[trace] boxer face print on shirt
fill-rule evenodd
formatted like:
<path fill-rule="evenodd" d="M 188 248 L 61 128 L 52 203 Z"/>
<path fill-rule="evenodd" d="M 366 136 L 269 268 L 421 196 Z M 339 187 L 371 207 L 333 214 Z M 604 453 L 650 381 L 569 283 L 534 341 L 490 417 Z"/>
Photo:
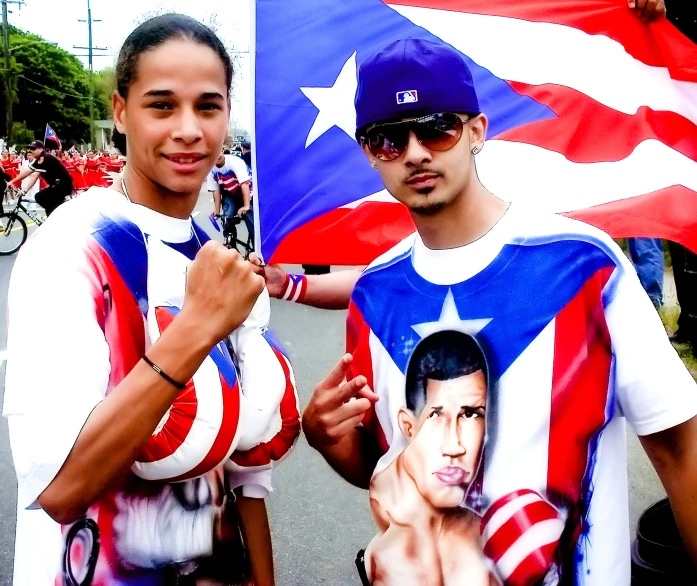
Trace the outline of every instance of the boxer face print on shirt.
<path fill-rule="evenodd" d="M 408 444 L 402 455 L 405 472 L 414 482 L 419 493 L 433 508 L 440 509 L 458 507 L 464 502 L 467 491 L 476 475 L 485 433 L 486 381 L 483 364 L 477 361 L 467 366 L 464 360 L 458 363 L 457 356 L 449 355 L 445 348 L 436 348 L 428 353 L 417 353 L 407 395 L 408 404 L 398 413 L 398 424 Z M 457 337 L 458 333 L 453 332 L 439 338 Z"/>
<path fill-rule="evenodd" d="M 558 578 L 554 556 L 564 525 L 558 510 L 532 489 L 515 491 L 485 507 L 481 492 L 486 444 L 488 377 L 485 356 L 474 338 L 461 332 L 444 330 L 426 337 L 417 345 L 409 361 L 406 374 L 405 405 L 398 410 L 397 423 L 404 439 L 404 446 L 389 465 L 374 475 L 370 488 L 372 510 L 380 532 L 371 542 L 366 552 L 366 570 L 372 584 L 387 586 L 409 584 L 455 585 L 462 584 L 488 586 L 494 584 L 526 585 L 539 583 L 554 584 Z M 533 559 L 521 564 L 511 558 L 516 545 L 529 549 Z"/>
<path fill-rule="evenodd" d="M 398 410 L 397 422 L 406 446 L 386 468 L 374 475 L 370 489 L 372 512 L 381 531 L 372 541 L 366 552 L 366 571 L 373 584 L 449 584 L 461 583 L 489 585 L 491 579 L 479 545 L 479 515 L 466 505 L 470 491 L 477 495 L 477 480 L 485 438 L 485 422 L 487 395 L 487 380 L 485 359 L 475 340 L 466 334 L 454 331 L 442 331 L 424 339 L 416 348 L 409 362 L 406 379 L 405 405 Z"/>

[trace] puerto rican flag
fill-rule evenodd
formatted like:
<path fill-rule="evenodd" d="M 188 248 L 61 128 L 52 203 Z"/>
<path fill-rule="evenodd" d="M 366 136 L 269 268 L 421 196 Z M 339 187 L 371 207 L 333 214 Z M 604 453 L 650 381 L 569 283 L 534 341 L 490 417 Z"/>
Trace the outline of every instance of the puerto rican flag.
<path fill-rule="evenodd" d="M 61 142 L 56 133 L 54 129 L 52 129 L 47 123 L 45 131 L 45 137 L 44 142 L 50 140 L 56 143 L 58 149 L 62 148 Z"/>
<path fill-rule="evenodd" d="M 378 49 L 402 37 L 440 39 L 462 52 L 470 65 L 483 109 L 491 121 L 487 144 L 477 159 L 478 175 L 489 190 L 508 201 L 525 200 L 594 224 L 614 236 L 665 237 L 697 250 L 697 48 L 664 18 L 646 25 L 620 0 L 397 0 L 387 5 L 379 0 L 306 0 L 290 3 L 279 0 L 255 0 L 255 176 L 257 180 L 257 238 L 266 261 L 364 265 L 414 230 L 409 214 L 386 191 L 354 139 L 356 74 L 361 62 Z"/>

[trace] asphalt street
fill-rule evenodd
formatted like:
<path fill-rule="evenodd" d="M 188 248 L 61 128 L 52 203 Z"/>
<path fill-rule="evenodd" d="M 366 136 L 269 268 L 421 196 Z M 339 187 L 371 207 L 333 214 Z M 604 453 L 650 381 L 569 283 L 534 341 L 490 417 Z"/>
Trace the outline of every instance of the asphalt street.
<path fill-rule="evenodd" d="M 274 491 L 269 499 L 278 586 L 346 586 L 359 584 L 353 563 L 357 551 L 366 545 L 375 532 L 369 512 L 366 493 L 343 482 L 301 438 L 295 450 L 277 471 Z M 328 371 L 343 353 L 345 311 L 330 312 L 274 300 L 272 304 L 272 328 L 289 353 L 294 367 L 302 406 L 306 405 L 315 385 Z M 12 577 L 16 497 L 16 480 L 8 441 L 6 420 L 0 417 L 0 586 L 10 586 Z M 633 528 L 641 511 L 664 494 L 657 477 L 635 437 L 629 433 L 629 462 L 630 514 Z M 4 350 L 6 346 L 6 317 L 7 287 L 15 257 L 0 257 L 0 401 L 4 394 Z M 199 224 L 214 237 L 218 237 L 206 217 L 211 210 L 210 196 L 202 194 L 196 209 L 199 214 Z M 26 311 L 48 311 L 44 308 L 34 307 Z"/>

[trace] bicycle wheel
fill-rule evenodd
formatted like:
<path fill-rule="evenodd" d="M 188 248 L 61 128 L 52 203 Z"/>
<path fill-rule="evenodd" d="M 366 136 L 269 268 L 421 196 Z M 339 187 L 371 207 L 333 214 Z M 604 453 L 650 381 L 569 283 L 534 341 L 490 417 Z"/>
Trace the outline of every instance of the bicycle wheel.
<path fill-rule="evenodd" d="M 4 256 L 13 254 L 19 250 L 26 240 L 28 232 L 26 223 L 23 218 L 13 213 L 0 214 L 0 255 Z"/>

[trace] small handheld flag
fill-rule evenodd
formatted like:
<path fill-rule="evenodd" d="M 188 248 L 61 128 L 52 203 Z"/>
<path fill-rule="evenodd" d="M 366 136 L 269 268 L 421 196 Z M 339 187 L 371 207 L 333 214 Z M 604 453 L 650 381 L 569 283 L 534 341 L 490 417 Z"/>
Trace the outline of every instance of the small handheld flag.
<path fill-rule="evenodd" d="M 214 228 L 219 232 L 221 231 L 220 227 L 216 219 L 212 213 L 211 215 L 210 213 L 209 218 Z"/>
<path fill-rule="evenodd" d="M 45 133 L 44 144 L 47 140 L 51 140 L 57 144 L 58 149 L 62 148 L 61 142 L 56 133 L 47 123 Z"/>

